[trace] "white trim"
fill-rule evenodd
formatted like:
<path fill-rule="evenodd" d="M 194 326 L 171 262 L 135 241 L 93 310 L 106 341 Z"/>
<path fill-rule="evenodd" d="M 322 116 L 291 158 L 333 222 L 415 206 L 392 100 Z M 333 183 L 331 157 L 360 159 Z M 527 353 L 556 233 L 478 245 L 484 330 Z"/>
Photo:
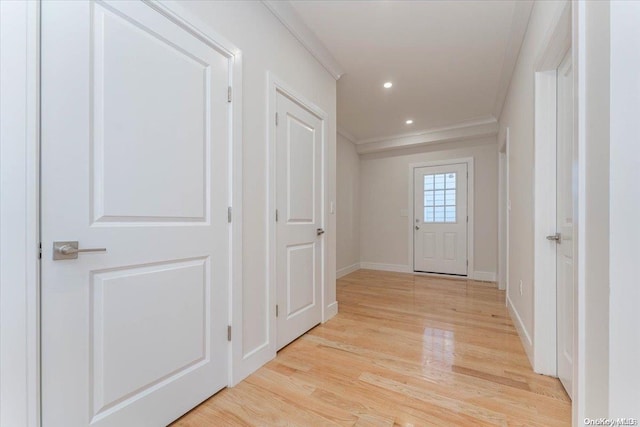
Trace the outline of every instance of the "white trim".
<path fill-rule="evenodd" d="M 411 269 L 410 269 L 409 265 L 389 264 L 384 263 L 364 262 L 360 262 L 360 269 L 366 269 L 373 270 L 394 272 L 405 273 L 412 273 Z"/>
<path fill-rule="evenodd" d="M 40 357 L 39 249 L 39 76 L 40 2 L 0 2 L 0 91 L 2 95 L 0 102 L 0 380 L 0 425 L 34 427 L 40 426 Z"/>
<path fill-rule="evenodd" d="M 474 212 L 475 200 L 474 179 L 475 175 L 474 168 L 474 157 L 466 157 L 468 158 L 447 159 L 415 163 L 409 164 L 408 191 L 408 211 L 409 219 L 407 227 L 409 237 L 408 246 L 408 265 L 409 271 L 414 272 L 414 243 L 413 243 L 415 215 L 414 200 L 414 168 L 439 166 L 466 163 L 468 176 L 467 183 L 467 213 L 468 217 L 467 232 L 467 277 L 471 278 L 474 268 L 474 221 L 475 217 Z M 454 276 L 457 277 L 466 277 L 464 276 Z"/>
<path fill-rule="evenodd" d="M 498 268 L 498 289 L 505 290 L 508 295 L 509 285 L 509 236 L 510 210 L 509 187 L 509 157 L 510 135 L 509 127 L 505 128 L 504 142 L 499 152 L 499 197 L 498 210 L 499 218 L 498 239 L 499 245 Z"/>
<path fill-rule="evenodd" d="M 446 127 L 425 130 L 418 133 L 403 135 L 399 135 L 383 138 L 375 138 L 355 141 L 356 147 L 358 154 L 364 154 L 376 152 L 392 150 L 400 148 L 410 148 L 427 146 L 441 143 L 458 141 L 497 135 L 499 126 L 497 120 L 493 117 L 482 119 L 469 121 Z"/>
<path fill-rule="evenodd" d="M 524 40 L 534 2 L 531 0 L 521 0 L 515 3 L 511 26 L 504 58 L 494 108 L 494 117 L 500 117 L 512 78 L 513 72 L 517 63 L 521 46 Z"/>
<path fill-rule="evenodd" d="M 586 365 L 584 359 L 586 355 L 586 340 L 584 336 L 586 329 L 586 284 L 585 280 L 586 264 L 586 177 L 586 122 L 587 118 L 586 105 L 587 94 L 586 85 L 587 74 L 586 55 L 586 7 L 585 2 L 572 2 L 576 7 L 571 7 L 571 40 L 574 69 L 574 99 L 575 135 L 578 147 L 578 186 L 577 239 L 577 284 L 574 296 L 574 311 L 573 373 L 572 384 L 573 388 L 572 417 L 573 426 L 580 426 L 586 414 Z M 610 80 L 606 84 L 612 85 Z M 612 311 L 610 305 L 609 316 Z"/>
<path fill-rule="evenodd" d="M 496 273 L 494 272 L 474 271 L 471 276 L 471 279 L 476 281 L 491 282 L 496 282 Z"/>
<path fill-rule="evenodd" d="M 534 350 L 532 340 L 519 314 L 507 293 L 507 306 L 509 313 L 523 345 L 523 347 L 528 358 L 530 363 L 533 365 L 533 356 Z"/>
<path fill-rule="evenodd" d="M 263 3 L 268 9 L 311 54 L 337 81 L 344 73 L 344 69 L 333 56 L 322 42 L 300 17 L 289 1 L 279 1 L 263 0 Z"/>
<path fill-rule="evenodd" d="M 322 323 L 326 323 L 329 320 L 338 314 L 338 304 L 337 300 L 326 307 Z"/>
<path fill-rule="evenodd" d="M 571 44 L 571 6 L 568 2 L 556 18 L 546 37 L 540 56 L 536 59 L 537 66 L 535 76 L 534 153 L 534 300 L 533 308 L 534 312 L 533 341 L 535 345 L 532 365 L 535 372 L 553 376 L 557 374 L 556 333 L 556 243 L 547 241 L 545 236 L 555 234 L 556 228 L 556 71 Z"/>
<path fill-rule="evenodd" d="M 337 270 L 336 273 L 336 279 L 338 279 L 360 269 L 360 263 L 355 263 L 351 265 Z"/>
<path fill-rule="evenodd" d="M 276 136 L 275 115 L 277 111 L 276 101 L 278 91 L 300 105 L 316 116 L 322 121 L 323 143 L 321 166 L 322 172 L 322 204 L 321 208 L 322 216 L 321 220 L 327 236 L 330 231 L 326 226 L 328 222 L 326 215 L 326 209 L 328 196 L 327 192 L 328 166 L 327 158 L 328 142 L 327 130 L 328 124 L 328 114 L 322 109 L 302 95 L 300 91 L 294 89 L 268 70 L 266 74 L 267 86 L 267 107 L 266 111 L 267 129 L 267 154 L 266 158 L 267 202 L 267 213 L 265 217 L 267 234 L 266 260 L 267 264 L 267 284 L 269 299 L 268 343 L 262 347 L 263 351 L 259 352 L 253 352 L 251 362 L 246 355 L 247 367 L 243 373 L 243 378 L 256 370 L 268 361 L 275 357 L 277 351 L 275 306 L 277 300 L 276 255 L 277 250 L 275 213 L 276 207 Z M 333 305 L 326 306 L 325 295 L 327 284 L 328 247 L 325 237 L 322 241 L 321 294 L 322 316 L 322 323 L 332 316 L 331 312 Z"/>

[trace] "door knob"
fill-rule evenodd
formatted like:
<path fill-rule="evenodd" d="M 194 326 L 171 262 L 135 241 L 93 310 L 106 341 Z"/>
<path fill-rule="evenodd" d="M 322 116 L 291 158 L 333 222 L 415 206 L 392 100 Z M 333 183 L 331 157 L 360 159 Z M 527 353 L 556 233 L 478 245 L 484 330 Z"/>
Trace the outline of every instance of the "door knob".
<path fill-rule="evenodd" d="M 555 233 L 554 235 L 550 235 L 546 237 L 547 240 L 554 241 L 557 243 L 561 243 L 561 234 L 559 233 Z"/>
<path fill-rule="evenodd" d="M 419 230 L 420 228 L 420 227 L 416 225 L 415 228 L 415 230 Z"/>
<path fill-rule="evenodd" d="M 319 236 L 325 233 L 325 231 L 321 228 L 319 228 L 315 231 L 317 232 L 317 236 Z"/>
<path fill-rule="evenodd" d="M 57 241 L 53 243 L 53 260 L 78 259 L 78 253 L 89 252 L 105 252 L 108 250 L 105 248 L 96 248 L 78 249 L 78 241 Z"/>

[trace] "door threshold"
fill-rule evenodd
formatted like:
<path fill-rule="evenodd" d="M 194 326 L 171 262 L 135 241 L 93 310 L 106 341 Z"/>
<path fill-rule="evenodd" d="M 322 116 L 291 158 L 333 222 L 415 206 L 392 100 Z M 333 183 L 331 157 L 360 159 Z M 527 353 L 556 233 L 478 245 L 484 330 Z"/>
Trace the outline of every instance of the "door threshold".
<path fill-rule="evenodd" d="M 412 271 L 412 274 L 420 276 L 438 277 L 441 278 L 447 279 L 468 280 L 473 280 L 467 275 L 456 275 L 444 273 L 427 272 L 417 271 Z"/>

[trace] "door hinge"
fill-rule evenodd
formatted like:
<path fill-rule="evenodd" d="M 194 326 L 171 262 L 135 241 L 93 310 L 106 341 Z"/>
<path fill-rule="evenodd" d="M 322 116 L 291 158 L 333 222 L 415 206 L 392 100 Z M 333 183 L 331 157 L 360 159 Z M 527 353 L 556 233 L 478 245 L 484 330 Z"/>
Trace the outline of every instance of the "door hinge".
<path fill-rule="evenodd" d="M 275 221 L 278 222 L 279 218 L 279 213 L 277 209 L 275 211 Z"/>
<path fill-rule="evenodd" d="M 280 306 L 276 305 L 276 317 L 280 316 L 279 315 L 279 307 Z"/>
<path fill-rule="evenodd" d="M 39 259 L 42 259 L 42 243 L 39 243 L 38 253 L 39 255 Z"/>
<path fill-rule="evenodd" d="M 469 218 L 467 215 L 466 220 L 467 224 L 469 222 Z"/>
<path fill-rule="evenodd" d="M 228 101 L 229 103 L 232 102 L 232 88 L 230 85 L 228 88 Z"/>
<path fill-rule="evenodd" d="M 227 340 L 230 341 L 232 340 L 232 327 L 229 325 L 227 329 Z"/>
<path fill-rule="evenodd" d="M 278 118 L 278 114 L 276 111 L 275 116 L 275 124 L 277 127 L 279 122 Z"/>
<path fill-rule="evenodd" d="M 231 223 L 232 221 L 232 207 L 228 207 L 228 223 Z"/>

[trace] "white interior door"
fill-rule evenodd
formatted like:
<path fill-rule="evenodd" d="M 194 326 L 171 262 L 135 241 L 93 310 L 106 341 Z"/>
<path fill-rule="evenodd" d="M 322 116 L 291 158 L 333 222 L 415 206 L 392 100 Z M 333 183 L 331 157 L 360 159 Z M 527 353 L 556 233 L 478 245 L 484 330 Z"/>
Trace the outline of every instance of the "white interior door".
<path fill-rule="evenodd" d="M 42 1 L 42 279 L 42 420 L 45 427 L 108 426 L 160 426 L 168 423 L 227 385 L 229 249 L 230 230 L 226 219 L 229 196 L 228 160 L 229 150 L 228 58 L 143 2 Z M 107 248 L 102 252 L 73 254 L 73 243 L 57 253 L 71 259 L 53 260 L 55 241 L 77 241 L 80 249 Z"/>
<path fill-rule="evenodd" d="M 557 296 L 557 373 L 568 394 L 572 396 L 573 348 L 574 326 L 574 252 L 575 248 L 574 233 L 574 215 L 576 208 L 577 183 L 574 166 L 577 162 L 574 145 L 574 122 L 573 73 L 571 55 L 569 51 L 558 69 L 557 76 L 557 206 L 557 216 L 556 220 L 558 236 L 556 252 Z"/>
<path fill-rule="evenodd" d="M 321 322 L 322 260 L 323 239 L 322 196 L 322 153 L 324 138 L 321 119 L 278 91 L 277 96 L 276 161 L 276 196 L 277 212 L 276 235 L 277 321 L 277 349 L 281 348 Z"/>
<path fill-rule="evenodd" d="M 467 210 L 467 163 L 438 166 L 420 167 L 414 169 L 414 271 L 458 275 L 467 275 L 467 228 L 468 223 Z"/>

